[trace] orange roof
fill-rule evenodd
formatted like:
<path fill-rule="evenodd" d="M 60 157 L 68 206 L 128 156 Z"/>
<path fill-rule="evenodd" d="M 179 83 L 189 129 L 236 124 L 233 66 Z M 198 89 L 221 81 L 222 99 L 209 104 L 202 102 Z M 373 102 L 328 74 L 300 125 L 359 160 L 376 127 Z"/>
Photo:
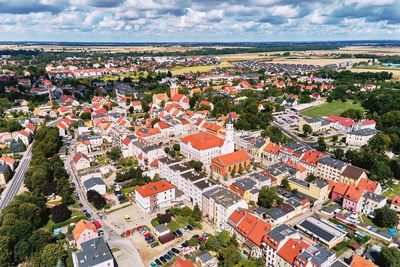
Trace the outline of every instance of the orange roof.
<path fill-rule="evenodd" d="M 1 160 L 5 162 L 5 163 L 14 164 L 15 164 L 16 160 L 8 156 L 4 155 L 2 155 L 2 157 L 0 159 Z"/>
<path fill-rule="evenodd" d="M 304 166 L 297 164 L 292 163 L 290 159 L 285 163 L 288 165 L 296 169 L 300 172 L 304 172 L 307 171 L 307 167 L 306 169 Z"/>
<path fill-rule="evenodd" d="M 210 106 L 211 104 L 211 102 L 203 100 L 203 102 L 202 100 L 199 104 L 201 107 L 201 105 Z"/>
<path fill-rule="evenodd" d="M 371 262 L 361 257 L 362 256 L 355 255 L 352 260 L 350 264 L 350 267 L 378 267 L 378 266 Z"/>
<path fill-rule="evenodd" d="M 345 184 L 344 183 L 339 181 L 335 186 L 334 185 L 333 192 L 334 192 L 343 196 L 344 196 L 349 187 L 349 185 Z"/>
<path fill-rule="evenodd" d="M 24 130 L 20 130 L 19 133 L 20 134 L 25 136 L 28 137 L 30 136 L 30 132 L 29 134 L 28 132 Z"/>
<path fill-rule="evenodd" d="M 184 137 L 181 141 L 186 144 L 190 142 L 193 147 L 198 150 L 204 150 L 219 146 L 220 147 L 223 145 L 224 141 L 223 139 L 216 136 L 207 132 L 202 132 L 195 134 Z"/>
<path fill-rule="evenodd" d="M 239 150 L 234 152 L 217 157 L 212 160 L 213 163 L 216 163 L 224 166 L 228 166 L 233 164 L 236 163 L 241 162 L 246 160 L 250 160 L 250 157 L 245 150 Z"/>
<path fill-rule="evenodd" d="M 270 142 L 265 146 L 264 151 L 274 154 L 278 154 L 279 151 L 281 146 L 272 142 Z"/>
<path fill-rule="evenodd" d="M 245 216 L 245 210 L 241 209 L 240 211 L 236 210 L 230 215 L 229 219 L 236 224 L 240 222 L 239 221 Z"/>
<path fill-rule="evenodd" d="M 155 94 L 154 97 L 160 100 L 162 100 L 166 97 L 166 93 L 161 93 L 159 94 Z"/>
<path fill-rule="evenodd" d="M 136 190 L 142 197 L 146 197 L 166 191 L 174 188 L 174 186 L 169 183 L 169 182 L 165 180 L 161 180 L 159 181 L 147 184 L 146 185 L 137 187 Z"/>
<path fill-rule="evenodd" d="M 208 130 L 214 132 L 218 132 L 222 128 L 224 127 L 217 125 L 219 124 L 213 123 L 204 123 L 202 127 Z"/>
<path fill-rule="evenodd" d="M 290 238 L 281 248 L 277 253 L 280 257 L 290 264 L 293 265 L 295 259 L 303 250 L 304 249 L 309 247 L 309 245 L 303 241 L 299 239 L 296 239 Z"/>
<path fill-rule="evenodd" d="M 100 108 L 102 109 L 99 109 L 95 111 L 93 111 L 97 114 L 107 113 L 107 110 L 104 108 Z"/>
<path fill-rule="evenodd" d="M 79 239 L 80 235 L 86 230 L 91 230 L 97 233 L 96 227 L 89 222 L 90 221 L 84 220 L 80 220 L 76 225 L 73 231 L 72 232 L 73 236 L 75 240 Z"/>
<path fill-rule="evenodd" d="M 255 216 L 249 213 L 247 213 L 240 222 L 237 226 L 236 229 L 240 234 L 246 237 L 248 236 L 253 229 L 259 219 Z"/>
<path fill-rule="evenodd" d="M 169 127 L 168 126 L 166 122 L 164 121 L 160 121 L 156 123 L 158 124 L 158 125 L 161 129 L 165 129 Z"/>
<path fill-rule="evenodd" d="M 306 163 L 304 164 L 312 165 L 316 166 L 318 160 L 326 156 L 326 155 L 316 150 L 312 150 L 310 151 L 306 151 L 302 158 L 301 157 L 301 162 Z"/>
<path fill-rule="evenodd" d="M 358 186 L 360 187 L 364 187 L 365 189 L 366 190 L 372 193 L 376 193 L 375 192 L 379 184 L 377 182 L 367 179 L 363 178 L 359 180 Z"/>
<path fill-rule="evenodd" d="M 359 187 L 354 185 L 350 185 L 344 197 L 349 200 L 353 202 L 358 202 L 362 196 L 364 192 L 364 187 Z"/>
<path fill-rule="evenodd" d="M 248 236 L 249 239 L 256 244 L 261 247 L 263 239 L 267 233 L 271 228 L 271 226 L 266 222 L 260 219 L 256 224 L 255 226 L 251 232 Z"/>
<path fill-rule="evenodd" d="M 170 266 L 173 267 L 195 267 L 191 261 L 185 260 L 177 260 Z"/>

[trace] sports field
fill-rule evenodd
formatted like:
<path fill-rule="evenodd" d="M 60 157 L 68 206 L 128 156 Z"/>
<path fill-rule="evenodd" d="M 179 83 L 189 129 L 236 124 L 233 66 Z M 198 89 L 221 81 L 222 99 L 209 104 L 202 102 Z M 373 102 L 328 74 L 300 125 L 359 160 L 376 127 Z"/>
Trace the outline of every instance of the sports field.
<path fill-rule="evenodd" d="M 326 103 L 325 103 L 321 105 L 309 108 L 300 112 L 301 115 L 309 117 L 322 117 L 331 115 L 338 116 L 343 112 L 348 109 L 360 109 L 364 110 L 364 109 L 359 103 L 355 104 L 352 104 L 352 102 L 347 102 L 345 103 L 341 101 L 334 101 Z"/>

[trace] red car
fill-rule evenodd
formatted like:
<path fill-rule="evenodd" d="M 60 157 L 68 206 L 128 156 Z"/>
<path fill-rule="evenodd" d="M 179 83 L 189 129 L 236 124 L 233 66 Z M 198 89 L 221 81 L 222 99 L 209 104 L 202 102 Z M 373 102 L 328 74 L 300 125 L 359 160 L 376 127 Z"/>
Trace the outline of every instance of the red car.
<path fill-rule="evenodd" d="M 138 225 L 137 230 L 139 230 L 144 227 L 141 226 L 139 226 Z"/>
<path fill-rule="evenodd" d="M 100 228 L 101 226 L 101 225 L 97 220 L 93 222 L 95 223 L 94 224 L 96 228 Z"/>
<path fill-rule="evenodd" d="M 144 236 L 145 238 L 151 235 L 150 233 L 146 233 Z"/>

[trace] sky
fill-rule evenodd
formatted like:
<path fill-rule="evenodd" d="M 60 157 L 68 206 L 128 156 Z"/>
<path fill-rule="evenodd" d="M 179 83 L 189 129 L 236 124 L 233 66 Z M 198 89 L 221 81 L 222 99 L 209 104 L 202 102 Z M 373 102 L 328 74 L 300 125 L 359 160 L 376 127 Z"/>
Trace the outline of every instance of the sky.
<path fill-rule="evenodd" d="M 324 41 L 347 40 L 400 40 L 400 0 L 0 0 L 0 41 L 41 41 L 106 42 L 263 42 L 286 41 Z"/>

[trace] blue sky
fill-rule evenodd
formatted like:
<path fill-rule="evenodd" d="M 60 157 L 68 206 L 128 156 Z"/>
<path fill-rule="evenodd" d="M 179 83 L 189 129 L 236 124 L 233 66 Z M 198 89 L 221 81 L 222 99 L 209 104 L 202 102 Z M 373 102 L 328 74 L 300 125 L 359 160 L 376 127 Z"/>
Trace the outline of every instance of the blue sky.
<path fill-rule="evenodd" d="M 107 42 L 174 42 L 179 41 L 198 42 L 285 41 L 312 41 L 400 39 L 400 0 L 394 0 L 0 0 L 0 41 L 84 41 Z"/>

